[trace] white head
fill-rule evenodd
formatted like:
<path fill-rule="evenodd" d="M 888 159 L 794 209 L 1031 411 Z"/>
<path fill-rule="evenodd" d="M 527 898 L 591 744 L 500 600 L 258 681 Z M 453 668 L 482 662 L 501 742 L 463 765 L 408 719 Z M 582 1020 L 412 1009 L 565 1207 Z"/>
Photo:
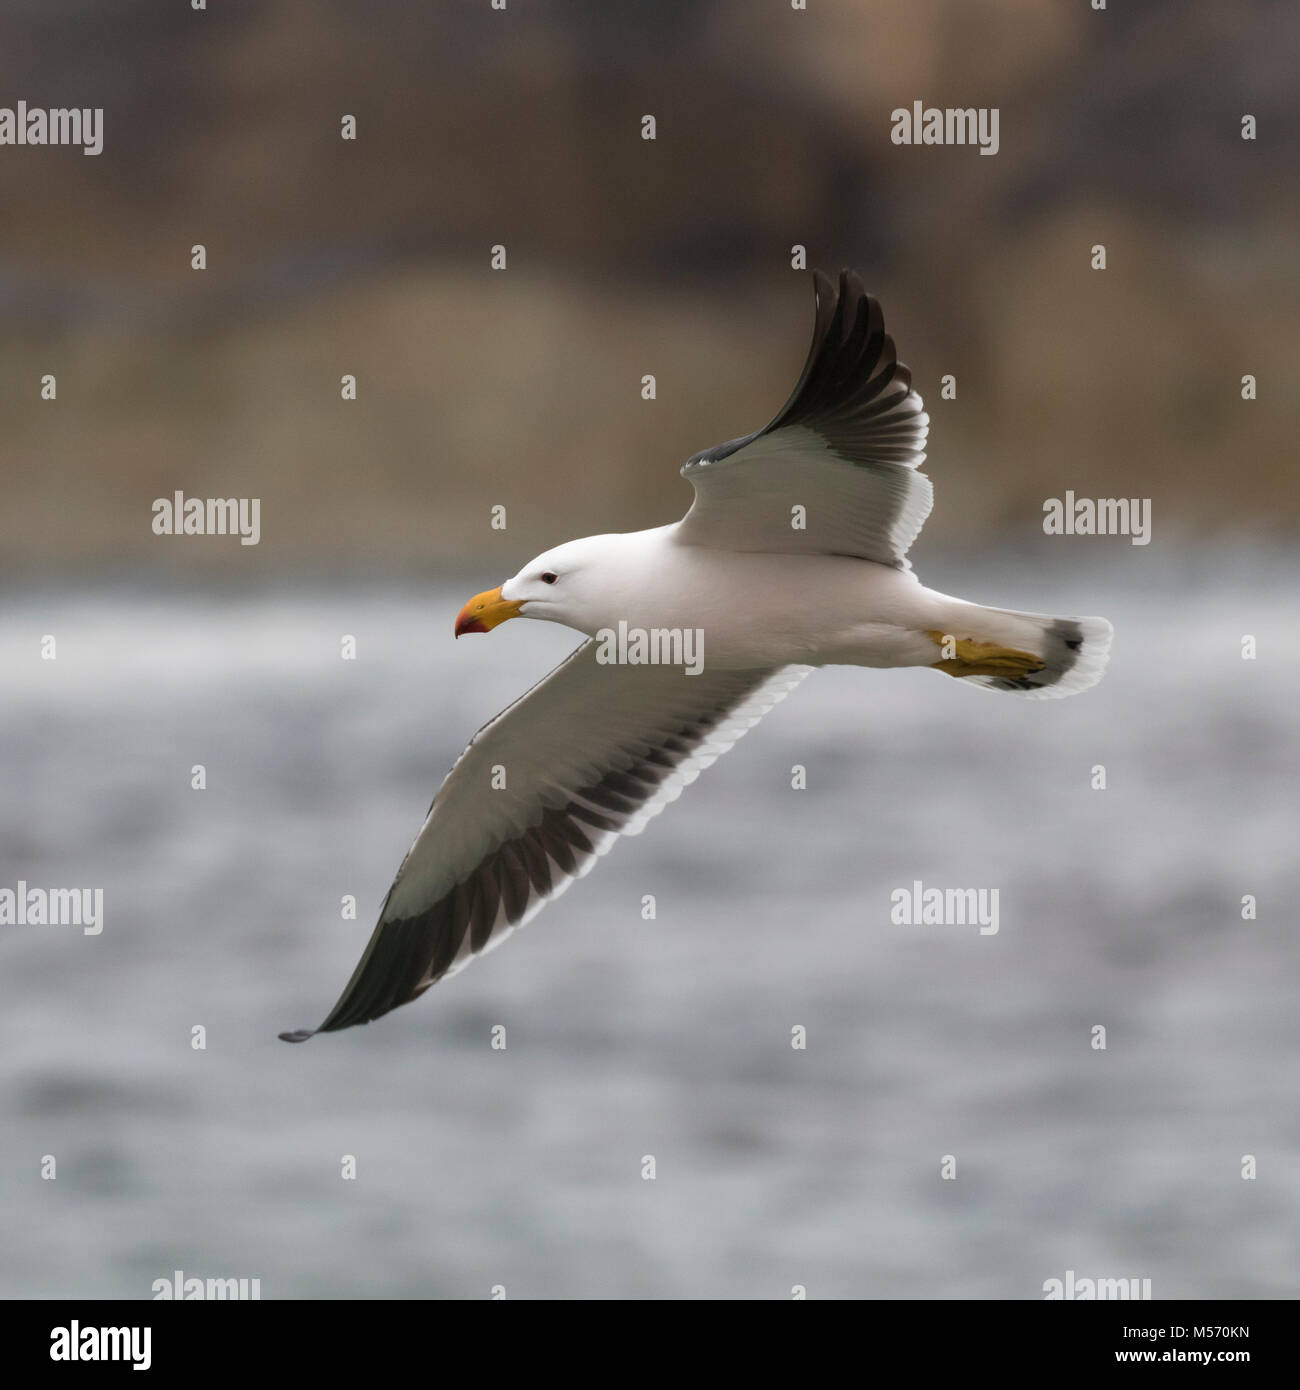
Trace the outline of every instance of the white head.
<path fill-rule="evenodd" d="M 585 632 L 602 604 L 609 568 L 605 559 L 621 536 L 601 535 L 570 541 L 548 550 L 527 563 L 519 572 L 498 588 L 473 596 L 460 612 L 455 623 L 455 635 L 488 631 L 516 615 L 560 623 Z"/>

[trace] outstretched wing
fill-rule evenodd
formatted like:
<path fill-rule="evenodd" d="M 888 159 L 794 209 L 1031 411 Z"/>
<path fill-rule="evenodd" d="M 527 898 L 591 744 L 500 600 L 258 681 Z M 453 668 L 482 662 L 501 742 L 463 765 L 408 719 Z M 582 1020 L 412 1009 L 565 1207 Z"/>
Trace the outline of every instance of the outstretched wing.
<path fill-rule="evenodd" d="M 619 836 L 637 833 L 812 669 L 792 665 L 776 670 L 706 670 L 690 676 L 681 667 L 602 664 L 596 660 L 597 644 L 588 640 L 547 677 L 479 731 L 445 780 L 387 895 L 377 926 L 339 1001 L 319 1028 L 279 1035 L 289 1042 L 367 1022 L 412 999 L 520 926 L 591 867 Z"/>
<path fill-rule="evenodd" d="M 933 497 L 929 479 L 919 471 L 929 425 L 920 395 L 912 390 L 910 372 L 898 359 L 878 302 L 866 292 L 857 274 L 842 270 L 838 287 L 815 270 L 816 318 L 812 345 L 801 378 L 787 404 L 766 428 L 693 456 L 681 470 L 695 488 L 695 501 L 676 529 L 681 543 L 741 551 L 848 555 L 909 569 L 905 556 L 929 513 Z"/>

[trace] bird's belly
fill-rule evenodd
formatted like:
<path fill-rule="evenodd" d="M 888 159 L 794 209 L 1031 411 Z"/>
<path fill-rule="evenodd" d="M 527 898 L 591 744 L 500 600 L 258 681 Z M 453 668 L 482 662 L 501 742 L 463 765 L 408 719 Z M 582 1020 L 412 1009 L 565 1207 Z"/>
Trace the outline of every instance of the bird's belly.
<path fill-rule="evenodd" d="M 721 668 L 773 667 L 789 664 L 852 664 L 884 667 L 933 661 L 933 644 L 917 631 L 927 593 L 912 574 L 858 559 L 691 551 L 684 547 L 676 552 L 681 562 L 650 577 L 603 613 L 588 635 L 605 643 L 611 659 L 633 659 L 637 651 L 694 653 L 696 664 Z"/>

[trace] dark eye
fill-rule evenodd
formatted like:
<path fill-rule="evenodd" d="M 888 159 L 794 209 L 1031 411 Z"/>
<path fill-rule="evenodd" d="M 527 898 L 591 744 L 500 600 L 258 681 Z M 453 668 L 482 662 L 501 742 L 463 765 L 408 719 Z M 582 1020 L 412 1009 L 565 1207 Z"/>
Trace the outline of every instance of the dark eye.
<path fill-rule="evenodd" d="M 547 571 L 541 575 L 541 581 L 549 585 L 556 583 L 558 577 L 556 573 Z"/>

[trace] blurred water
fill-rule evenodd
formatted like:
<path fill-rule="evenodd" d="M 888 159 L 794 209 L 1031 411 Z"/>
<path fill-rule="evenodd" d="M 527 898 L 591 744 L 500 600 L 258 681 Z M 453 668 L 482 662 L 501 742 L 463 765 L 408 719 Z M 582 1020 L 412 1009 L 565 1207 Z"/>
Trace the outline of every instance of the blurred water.
<path fill-rule="evenodd" d="M 1053 705 L 972 691 L 930 672 L 820 671 L 666 813 L 499 951 L 379 1024 L 288 1048 L 276 1030 L 318 1022 L 345 982 L 437 783 L 471 732 L 576 643 L 567 632 L 526 622 L 453 646 L 451 616 L 492 574 L 419 588 L 321 588 L 256 594 L 47 590 L 11 603 L 1 631 L 3 850 L 0 883 L 104 887 L 105 930 L 0 926 L 0 1295 L 144 1297 L 169 1273 L 261 1278 L 264 1296 L 577 1296 L 820 1297 L 1037 1297 L 1052 1276 L 1151 1277 L 1155 1296 L 1297 1296 L 1297 984 L 1294 694 L 1300 682 L 1295 557 L 1226 550 L 1162 557 L 1117 543 L 1099 564 L 1001 559 L 922 564 L 926 582 L 987 603 L 1111 616 L 1118 633 L 1111 673 L 1095 692 Z M 891 925 L 890 890 L 923 882 L 1000 889 L 1001 931 Z M 357 635 L 360 660 L 339 660 L 341 634 Z M 1259 638 L 1260 660 L 1240 660 L 1241 634 Z M 359 920 L 339 920 L 344 893 L 358 895 Z M 1258 895 L 1259 920 L 1241 921 L 1242 894 Z M 57 661 L 38 659 L 44 633 L 58 637 Z M 1241 1180 L 1241 1155 L 1257 1156 L 1258 1180 Z M 194 763 L 207 767 L 207 791 L 189 789 Z M 791 790 L 792 765 L 807 766 L 808 790 Z M 1107 1026 L 1107 1051 L 1089 1047 L 1093 1024 Z M 357 1180 L 340 1179 L 342 1155 L 356 1155 Z M 57 1181 L 40 1180 L 44 1154 L 57 1157 Z"/>

